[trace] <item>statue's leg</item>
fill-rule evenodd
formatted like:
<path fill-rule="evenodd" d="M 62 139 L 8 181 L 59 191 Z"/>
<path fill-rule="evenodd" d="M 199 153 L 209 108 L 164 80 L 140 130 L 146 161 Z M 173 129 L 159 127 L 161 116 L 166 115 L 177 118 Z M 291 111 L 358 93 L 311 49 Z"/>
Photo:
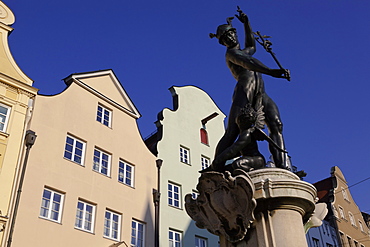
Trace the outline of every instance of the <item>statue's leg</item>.
<path fill-rule="evenodd" d="M 266 125 L 267 125 L 271 139 L 282 149 L 285 150 L 285 146 L 283 136 L 283 126 L 278 108 L 274 101 L 266 94 L 263 94 L 263 101 Z M 276 167 L 291 170 L 291 166 L 287 156 L 286 153 L 282 152 L 270 144 L 269 149 L 274 160 Z"/>

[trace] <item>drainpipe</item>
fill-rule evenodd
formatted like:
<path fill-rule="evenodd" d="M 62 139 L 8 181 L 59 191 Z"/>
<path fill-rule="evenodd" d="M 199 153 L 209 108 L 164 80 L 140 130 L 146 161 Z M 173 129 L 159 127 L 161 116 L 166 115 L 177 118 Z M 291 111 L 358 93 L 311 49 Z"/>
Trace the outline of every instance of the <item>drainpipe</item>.
<path fill-rule="evenodd" d="M 25 139 L 26 151 L 23 164 L 21 175 L 18 187 L 17 194 L 12 218 L 7 245 L 7 247 L 10 247 L 12 242 L 12 237 L 14 229 L 15 223 L 16 218 L 21 195 L 24 178 L 30 150 L 34 143 L 36 138 L 36 135 L 34 131 L 28 130 L 26 132 Z"/>
<path fill-rule="evenodd" d="M 153 189 L 153 200 L 155 208 L 155 224 L 154 235 L 155 233 L 154 240 L 154 247 L 159 247 L 159 216 L 160 208 L 159 210 L 160 202 L 160 169 L 162 165 L 163 161 L 164 160 L 158 159 L 156 160 L 157 172 L 157 189 Z"/>

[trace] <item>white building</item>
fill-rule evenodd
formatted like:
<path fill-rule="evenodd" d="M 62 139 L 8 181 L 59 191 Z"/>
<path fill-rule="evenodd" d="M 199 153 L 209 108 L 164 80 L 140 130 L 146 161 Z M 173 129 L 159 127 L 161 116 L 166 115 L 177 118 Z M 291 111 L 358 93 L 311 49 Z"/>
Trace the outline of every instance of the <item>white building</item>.
<path fill-rule="evenodd" d="M 199 171 L 208 166 L 213 158 L 216 145 L 224 132 L 224 120 L 225 116 L 216 105 L 210 97 L 210 96 L 200 89 L 193 86 L 187 86 L 183 87 L 172 87 L 169 89 L 172 94 L 173 100 L 173 110 L 169 109 L 165 109 L 158 115 L 157 128 L 157 133 L 145 141 L 158 158 L 163 160 L 160 183 L 161 192 L 160 213 L 160 246 L 179 246 L 189 247 L 192 246 L 204 247 L 209 246 L 218 246 L 218 237 L 209 233 L 207 230 L 197 228 L 194 223 L 187 214 L 184 207 L 184 195 L 191 193 L 197 194 L 196 187 L 198 181 Z"/>

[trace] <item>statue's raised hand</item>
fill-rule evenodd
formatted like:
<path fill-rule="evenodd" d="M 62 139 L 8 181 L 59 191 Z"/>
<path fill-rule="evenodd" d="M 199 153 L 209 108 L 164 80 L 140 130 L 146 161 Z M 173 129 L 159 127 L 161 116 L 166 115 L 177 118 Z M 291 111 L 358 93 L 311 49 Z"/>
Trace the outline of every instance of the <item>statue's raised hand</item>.
<path fill-rule="evenodd" d="M 248 18 L 246 14 L 241 10 L 239 6 L 237 6 L 237 11 L 239 15 L 235 15 L 239 20 L 239 21 L 243 23 L 247 23 L 248 22 Z"/>

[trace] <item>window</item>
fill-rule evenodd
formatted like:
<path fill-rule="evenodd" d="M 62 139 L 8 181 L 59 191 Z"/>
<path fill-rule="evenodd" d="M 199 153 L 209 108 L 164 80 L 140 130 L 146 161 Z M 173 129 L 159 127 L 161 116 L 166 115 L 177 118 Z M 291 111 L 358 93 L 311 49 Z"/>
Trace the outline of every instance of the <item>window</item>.
<path fill-rule="evenodd" d="M 68 135 L 66 138 L 66 143 L 65 147 L 64 158 L 68 159 L 72 161 L 81 165 L 83 165 L 84 161 L 84 156 L 86 143 L 74 137 Z"/>
<path fill-rule="evenodd" d="M 333 245 L 328 243 L 326 243 L 326 247 L 333 247 Z"/>
<path fill-rule="evenodd" d="M 354 246 L 352 245 L 352 241 L 351 237 L 347 236 L 348 244 L 349 247 L 350 247 Z"/>
<path fill-rule="evenodd" d="M 112 111 L 111 111 L 99 104 L 97 108 L 97 115 L 96 120 L 101 123 L 109 127 L 111 127 L 111 121 Z"/>
<path fill-rule="evenodd" d="M 115 240 L 120 240 L 120 232 L 121 224 L 120 226 L 121 219 L 121 215 L 113 212 L 109 210 L 106 210 L 105 214 L 104 231 L 104 236 Z"/>
<path fill-rule="evenodd" d="M 348 201 L 349 201 L 346 190 L 342 187 L 341 188 L 342 194 L 344 199 Z"/>
<path fill-rule="evenodd" d="M 199 237 L 195 237 L 195 247 L 207 247 L 207 239 Z"/>
<path fill-rule="evenodd" d="M 182 147 L 180 147 L 180 161 L 187 164 L 191 164 L 190 163 L 189 155 L 190 153 L 189 149 Z"/>
<path fill-rule="evenodd" d="M 354 245 L 355 247 L 359 247 L 359 243 L 355 240 L 354 241 Z"/>
<path fill-rule="evenodd" d="M 131 240 L 131 246 L 138 247 L 144 247 L 145 245 L 145 224 L 142 223 L 135 220 L 132 220 Z"/>
<path fill-rule="evenodd" d="M 207 158 L 203 156 L 201 156 L 201 169 L 203 170 L 208 167 L 209 167 L 210 163 L 210 159 Z"/>
<path fill-rule="evenodd" d="M 120 160 L 119 162 L 119 166 L 118 181 L 130 186 L 133 187 L 134 171 L 134 166 L 131 165 L 125 162 Z"/>
<path fill-rule="evenodd" d="M 105 175 L 108 176 L 110 175 L 110 155 L 96 148 L 95 148 L 94 152 L 93 163 L 93 170 Z"/>
<path fill-rule="evenodd" d="M 198 192 L 193 190 L 191 194 L 193 199 L 198 199 L 196 198 L 200 195 L 199 194 Z"/>
<path fill-rule="evenodd" d="M 335 217 L 338 218 L 339 218 L 337 209 L 336 208 L 332 203 L 332 209 Z"/>
<path fill-rule="evenodd" d="M 180 208 L 180 186 L 170 183 L 168 183 L 168 204 L 175 207 Z"/>
<path fill-rule="evenodd" d="M 347 213 L 349 214 L 350 221 L 353 226 L 356 226 L 354 217 L 352 213 L 351 212 Z"/>
<path fill-rule="evenodd" d="M 0 104 L 0 131 L 5 132 L 6 130 L 7 124 L 9 119 L 10 111 L 10 107 L 6 106 L 2 104 Z"/>
<path fill-rule="evenodd" d="M 341 246 L 346 246 L 344 234 L 345 233 L 339 232 L 341 244 Z"/>
<path fill-rule="evenodd" d="M 45 188 L 43 192 L 41 207 L 40 212 L 40 217 L 57 222 L 61 222 L 61 217 L 62 207 L 64 195 L 50 189 Z"/>
<path fill-rule="evenodd" d="M 201 143 L 208 145 L 209 144 L 208 141 L 208 134 L 206 130 L 207 129 L 202 128 L 201 127 L 200 132 Z"/>
<path fill-rule="evenodd" d="M 312 237 L 313 247 L 320 247 L 319 243 L 319 239 L 313 238 Z"/>
<path fill-rule="evenodd" d="M 343 208 L 340 206 L 338 206 L 340 215 L 342 219 L 345 219 L 345 216 Z"/>
<path fill-rule="evenodd" d="M 75 225 L 76 228 L 79 229 L 90 232 L 93 232 L 93 228 L 95 213 L 95 206 L 86 202 L 79 200 L 77 206 L 76 218 Z"/>
<path fill-rule="evenodd" d="M 169 230 L 169 247 L 179 247 L 183 246 L 181 244 L 181 232 L 180 232 L 173 230 Z"/>
<path fill-rule="evenodd" d="M 361 231 L 364 232 L 364 230 L 363 225 L 361 221 L 359 221 L 359 226 Z"/>

